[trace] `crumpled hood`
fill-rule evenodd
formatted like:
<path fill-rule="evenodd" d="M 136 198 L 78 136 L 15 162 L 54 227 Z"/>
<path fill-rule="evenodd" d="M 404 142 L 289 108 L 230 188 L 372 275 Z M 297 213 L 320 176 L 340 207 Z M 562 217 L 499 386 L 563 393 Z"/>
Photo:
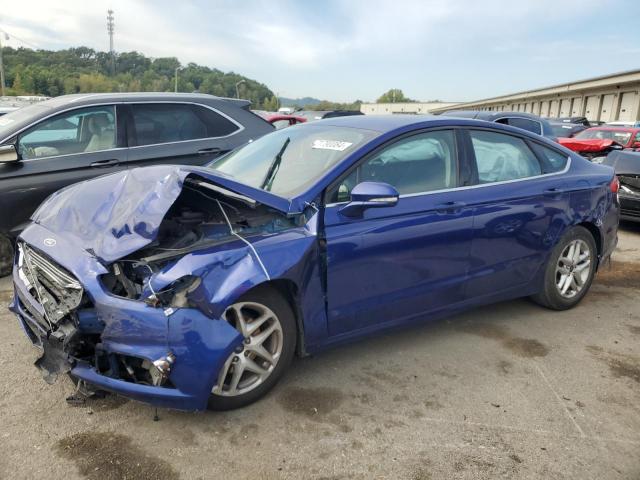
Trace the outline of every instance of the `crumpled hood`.
<path fill-rule="evenodd" d="M 196 167 L 163 165 L 126 170 L 69 186 L 51 195 L 38 209 L 30 219 L 57 234 L 73 236 L 83 248 L 105 262 L 109 263 L 140 249 L 154 240 L 165 215 L 179 195 L 186 177 L 192 175 L 255 200 L 287 214 L 290 201 L 264 191 L 258 190 L 213 173 L 210 169 Z"/>
<path fill-rule="evenodd" d="M 586 139 L 568 138 L 560 137 L 557 142 L 575 152 L 597 152 L 618 144 L 612 140 L 608 139 Z"/>

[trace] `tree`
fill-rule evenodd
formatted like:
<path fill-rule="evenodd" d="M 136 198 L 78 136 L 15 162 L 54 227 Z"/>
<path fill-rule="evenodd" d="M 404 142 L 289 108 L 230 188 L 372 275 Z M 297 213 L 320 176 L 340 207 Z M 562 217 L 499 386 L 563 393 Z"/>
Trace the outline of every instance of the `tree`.
<path fill-rule="evenodd" d="M 26 92 L 24 92 L 24 87 L 22 82 L 22 78 L 20 74 L 20 72 L 16 72 L 13 82 L 12 87 L 15 94 L 16 95 L 22 95 Z"/>
<path fill-rule="evenodd" d="M 173 57 L 152 59 L 138 52 L 125 52 L 115 54 L 116 76 L 111 76 L 111 55 L 107 52 L 96 51 L 87 47 L 79 47 L 56 51 L 3 47 L 3 53 L 6 78 L 12 94 L 34 94 L 52 96 L 82 92 L 173 91 L 175 70 L 180 64 L 179 60 Z M 191 92 L 195 90 L 220 96 L 236 97 L 235 84 L 241 80 L 245 81 L 240 86 L 241 96 L 252 101 L 254 108 L 258 108 L 275 97 L 273 93 L 266 85 L 232 72 L 225 73 L 217 69 L 189 62 L 179 74 L 179 91 Z"/>
<path fill-rule="evenodd" d="M 377 103 L 404 103 L 413 102 L 415 101 L 405 96 L 401 89 L 390 89 L 376 100 Z"/>

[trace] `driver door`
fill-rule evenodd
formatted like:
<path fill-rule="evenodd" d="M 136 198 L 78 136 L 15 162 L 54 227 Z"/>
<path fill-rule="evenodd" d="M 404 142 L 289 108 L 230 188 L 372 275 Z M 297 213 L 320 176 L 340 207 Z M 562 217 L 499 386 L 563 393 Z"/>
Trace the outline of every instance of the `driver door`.
<path fill-rule="evenodd" d="M 455 129 L 422 132 L 401 138 L 368 156 L 327 191 L 324 220 L 326 241 L 328 322 L 330 336 L 346 336 L 355 331 L 373 330 L 392 324 L 404 323 L 463 301 L 472 235 L 473 211 L 465 206 L 465 189 L 459 189 L 468 174 L 458 163 L 459 146 Z M 366 209 L 358 218 L 346 217 L 339 211 L 348 201 L 350 192 L 355 185 L 364 181 L 384 182 L 394 186 L 400 194 L 398 203 L 391 207 Z"/>
<path fill-rule="evenodd" d="M 22 229 L 33 212 L 44 199 L 52 193 L 68 185 L 100 175 L 126 168 L 127 150 L 123 148 L 122 129 L 117 120 L 116 107 L 112 105 L 79 108 L 53 116 L 38 123 L 18 135 L 16 144 L 20 160 L 9 164 L 0 164 L 0 175 L 5 186 L 2 191 L 4 216 L 3 227 L 15 234 Z"/>

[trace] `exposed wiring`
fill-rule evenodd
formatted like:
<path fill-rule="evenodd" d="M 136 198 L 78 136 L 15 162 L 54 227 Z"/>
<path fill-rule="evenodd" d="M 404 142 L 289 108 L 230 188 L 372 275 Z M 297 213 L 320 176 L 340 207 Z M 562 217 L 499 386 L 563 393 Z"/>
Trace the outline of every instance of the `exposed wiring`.
<path fill-rule="evenodd" d="M 216 199 L 216 201 L 229 227 L 231 234 L 235 236 L 246 244 L 250 248 L 261 267 L 267 279 L 269 280 L 271 279 L 260 257 L 255 249 L 251 243 L 241 236 L 235 232 L 229 219 L 221 203 Z"/>

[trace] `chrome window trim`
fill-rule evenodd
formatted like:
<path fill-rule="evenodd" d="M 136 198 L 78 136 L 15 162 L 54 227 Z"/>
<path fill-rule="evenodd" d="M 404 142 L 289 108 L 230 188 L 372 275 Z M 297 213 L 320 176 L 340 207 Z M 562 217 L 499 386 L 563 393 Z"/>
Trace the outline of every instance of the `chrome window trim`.
<path fill-rule="evenodd" d="M 0 145 L 4 143 L 7 139 L 20 135 L 24 131 L 36 126 L 48 119 L 68 111 L 79 110 L 86 108 L 91 108 L 107 106 L 112 106 L 113 108 L 115 131 L 114 129 L 115 134 L 116 144 L 118 139 L 118 118 L 116 104 L 114 103 L 104 103 L 106 104 L 95 105 L 91 105 L 73 108 L 57 112 L 29 125 L 29 126 L 22 129 L 17 133 L 0 142 Z M 45 160 L 70 156 L 75 156 L 79 155 L 96 153 L 113 151 L 126 149 L 126 147 L 115 147 L 109 149 L 97 150 L 89 152 L 79 152 L 68 154 L 52 155 L 19 160 L 22 162 L 30 162 L 36 160 Z"/>
<path fill-rule="evenodd" d="M 565 174 L 569 171 L 571 164 L 571 157 L 567 155 L 567 163 L 564 169 L 560 171 L 515 179 L 497 182 L 483 183 L 474 185 L 449 188 L 424 192 L 418 192 L 410 194 L 405 194 L 399 195 L 399 198 L 406 198 L 450 192 L 454 192 L 499 185 L 514 183 Z M 344 202 L 337 202 L 324 205 L 327 208 L 350 203 L 348 200 Z"/>
<path fill-rule="evenodd" d="M 116 121 L 117 123 L 117 111 L 116 107 L 119 105 L 127 105 L 153 103 L 170 103 L 175 104 L 198 105 L 207 108 L 224 117 L 239 128 L 228 135 L 216 137 L 207 137 L 198 139 L 186 140 L 153 144 L 128 147 L 120 147 L 92 152 L 80 152 L 72 154 L 55 155 L 21 160 L 27 162 L 37 160 L 42 160 L 82 154 L 104 152 L 154 146 L 169 145 L 180 143 L 202 141 L 228 138 L 245 130 L 244 126 L 226 114 L 208 105 L 196 102 L 184 101 L 137 101 L 129 101 L 109 102 L 78 106 L 74 106 L 61 110 L 57 111 L 39 119 L 4 138 L 0 142 L 0 146 L 8 140 L 19 135 L 23 132 L 52 117 L 71 111 L 86 108 L 105 106 L 113 106 L 115 110 Z"/>

